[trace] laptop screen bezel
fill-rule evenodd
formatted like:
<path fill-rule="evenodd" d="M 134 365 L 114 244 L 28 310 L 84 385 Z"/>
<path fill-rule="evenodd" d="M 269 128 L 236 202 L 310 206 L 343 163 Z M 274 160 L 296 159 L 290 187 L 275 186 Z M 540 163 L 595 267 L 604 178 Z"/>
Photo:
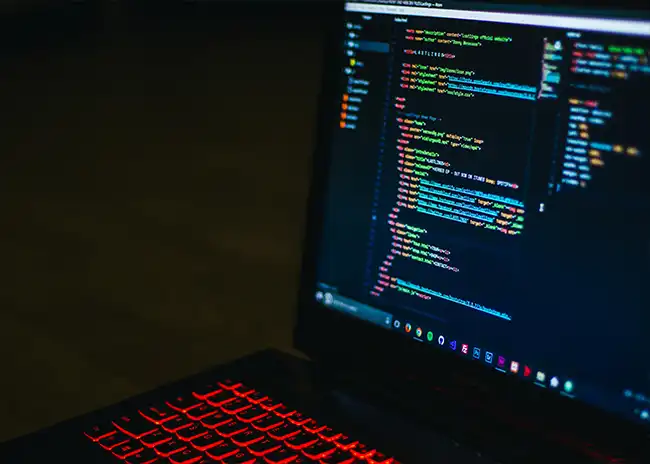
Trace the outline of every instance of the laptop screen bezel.
<path fill-rule="evenodd" d="M 433 388 L 440 377 L 451 371 L 473 384 L 479 385 L 497 397 L 502 397 L 514 405 L 519 405 L 527 411 L 524 415 L 541 423 L 560 424 L 563 433 L 580 435 L 585 440 L 596 439 L 609 441 L 608 445 L 627 448 L 650 438 L 648 428 L 577 400 L 567 398 L 512 377 L 507 378 L 488 368 L 464 359 L 452 353 L 416 343 L 409 338 L 345 314 L 326 308 L 315 300 L 317 277 L 316 272 L 320 249 L 331 146 L 331 137 L 337 122 L 338 106 L 339 58 L 343 51 L 341 38 L 344 31 L 344 2 L 330 2 L 324 10 L 325 40 L 321 91 L 306 224 L 296 323 L 294 329 L 294 347 L 317 362 L 357 371 L 361 376 L 381 372 L 383 376 L 398 375 L 406 371 L 418 374 L 410 381 L 430 383 Z M 561 2 L 569 8 L 573 5 L 583 7 L 580 2 Z M 621 12 L 624 6 L 619 3 L 611 6 Z"/>

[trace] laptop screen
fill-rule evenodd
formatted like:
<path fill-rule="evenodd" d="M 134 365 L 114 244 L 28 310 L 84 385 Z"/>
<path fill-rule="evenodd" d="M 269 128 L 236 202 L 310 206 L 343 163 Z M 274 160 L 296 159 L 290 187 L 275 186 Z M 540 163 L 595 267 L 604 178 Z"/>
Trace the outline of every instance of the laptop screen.
<path fill-rule="evenodd" d="M 482 5 L 467 8 L 467 3 L 378 1 L 347 3 L 341 39 L 337 111 L 332 116 L 332 148 L 315 299 L 333 311 L 341 311 L 399 333 L 434 350 L 447 350 L 505 376 L 512 376 L 636 421 L 650 423 L 650 237 L 650 21 L 619 12 L 603 13 Z"/>

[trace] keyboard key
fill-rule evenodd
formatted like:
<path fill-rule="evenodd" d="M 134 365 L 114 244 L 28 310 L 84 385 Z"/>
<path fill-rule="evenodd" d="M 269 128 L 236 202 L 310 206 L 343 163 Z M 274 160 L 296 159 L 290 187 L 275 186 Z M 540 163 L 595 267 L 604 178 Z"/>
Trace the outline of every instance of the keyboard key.
<path fill-rule="evenodd" d="M 385 455 L 385 454 L 377 452 L 367 459 L 368 464 L 391 464 L 395 461 L 394 460 L 393 458 Z"/>
<path fill-rule="evenodd" d="M 217 408 L 208 404 L 204 403 L 198 407 L 188 411 L 187 416 L 189 419 L 197 421 L 205 418 L 219 411 Z"/>
<path fill-rule="evenodd" d="M 223 388 L 227 390 L 232 390 L 242 384 L 240 383 L 242 382 L 238 382 L 231 379 L 224 379 L 226 380 L 219 381 L 218 384 Z"/>
<path fill-rule="evenodd" d="M 258 458 L 245 451 L 239 451 L 239 452 L 223 459 L 222 462 L 224 464 L 260 464 L 264 462 Z"/>
<path fill-rule="evenodd" d="M 266 461 L 270 464 L 287 464 L 297 459 L 299 455 L 295 452 L 285 447 L 281 447 L 281 448 L 265 455 L 264 457 Z"/>
<path fill-rule="evenodd" d="M 256 391 L 252 388 L 248 387 L 244 385 L 240 385 L 232 390 L 236 395 L 241 397 L 245 397 L 255 392 Z"/>
<path fill-rule="evenodd" d="M 148 449 L 144 449 L 136 454 L 130 456 L 125 459 L 125 464 L 150 464 L 156 462 L 158 459 L 158 455 L 152 450 Z"/>
<path fill-rule="evenodd" d="M 358 441 L 353 439 L 346 435 L 342 435 L 333 440 L 336 445 L 336 446 L 343 450 L 348 450 L 354 447 L 358 444 Z"/>
<path fill-rule="evenodd" d="M 356 444 L 350 451 L 353 455 L 359 459 L 366 459 L 370 457 L 375 454 L 375 450 L 363 444 Z"/>
<path fill-rule="evenodd" d="M 253 402 L 251 403 L 257 404 L 267 399 L 269 397 L 268 396 L 260 392 L 256 391 L 247 396 L 248 401 Z"/>
<path fill-rule="evenodd" d="M 322 459 L 320 460 L 321 464 L 352 464 L 356 462 L 356 458 L 348 451 L 338 450 L 330 454 Z"/>
<path fill-rule="evenodd" d="M 188 427 L 184 428 L 178 431 L 177 434 L 178 438 L 184 441 L 190 441 L 203 435 L 208 433 L 209 430 L 199 423 L 195 423 Z"/>
<path fill-rule="evenodd" d="M 231 443 L 225 441 L 217 446 L 211 448 L 206 451 L 207 455 L 212 458 L 217 460 L 221 460 L 238 452 L 239 448 L 235 445 Z"/>
<path fill-rule="evenodd" d="M 326 425 L 317 423 L 313 418 L 301 425 L 307 431 L 313 433 L 317 433 L 326 428 Z"/>
<path fill-rule="evenodd" d="M 254 429 L 248 429 L 242 433 L 238 434 L 232 438 L 233 443 L 240 446 L 247 446 L 257 442 L 265 438 L 264 433 Z"/>
<path fill-rule="evenodd" d="M 159 425 L 172 418 L 177 417 L 178 413 L 167 406 L 168 405 L 162 404 L 164 405 L 153 406 L 143 409 L 139 411 L 142 416 L 155 424 Z"/>
<path fill-rule="evenodd" d="M 218 393 L 207 398 L 208 403 L 213 406 L 221 406 L 229 402 L 234 401 L 237 397 L 231 392 L 225 390 Z"/>
<path fill-rule="evenodd" d="M 113 426 L 108 424 L 103 425 L 95 425 L 91 427 L 83 433 L 88 437 L 88 438 L 95 442 L 99 440 L 115 433 L 116 432 Z"/>
<path fill-rule="evenodd" d="M 193 394 L 197 399 L 202 400 L 206 400 L 210 396 L 218 393 L 223 390 L 221 386 L 214 382 L 215 383 L 210 383 L 194 389 Z"/>
<path fill-rule="evenodd" d="M 326 441 L 332 441 L 340 437 L 342 434 L 333 430 L 331 427 L 326 427 L 323 429 L 318 433 L 319 437 Z"/>
<path fill-rule="evenodd" d="M 278 408 L 283 405 L 282 404 L 282 403 L 269 398 L 265 400 L 260 402 L 259 405 L 264 409 L 268 411 L 271 411 Z"/>
<path fill-rule="evenodd" d="M 124 459 L 141 451 L 145 448 L 138 442 L 134 440 L 130 440 L 112 449 L 113 454 L 120 459 Z"/>
<path fill-rule="evenodd" d="M 214 432 L 209 432 L 191 441 L 193 447 L 200 451 L 204 451 L 217 445 L 223 442 L 222 438 Z"/>
<path fill-rule="evenodd" d="M 187 448 L 182 451 L 178 453 L 173 454 L 169 459 L 171 464 L 192 464 L 196 463 L 202 459 L 203 455 L 197 451 L 191 448 Z"/>
<path fill-rule="evenodd" d="M 265 416 L 269 413 L 264 410 L 258 406 L 255 405 L 237 414 L 238 419 L 244 422 L 252 422 Z"/>
<path fill-rule="evenodd" d="M 295 424 L 300 426 L 310 421 L 312 419 L 311 418 L 299 412 L 297 412 L 288 417 L 289 421 Z"/>
<path fill-rule="evenodd" d="M 181 451 L 187 448 L 187 444 L 175 439 L 171 440 L 155 447 L 156 452 L 160 455 L 164 457 L 168 457 Z"/>
<path fill-rule="evenodd" d="M 184 428 L 189 427 L 194 423 L 183 416 L 178 416 L 162 424 L 163 429 L 169 432 L 176 432 Z"/>
<path fill-rule="evenodd" d="M 245 424 L 233 421 L 227 423 L 216 428 L 215 431 L 220 435 L 224 437 L 232 437 L 237 434 L 241 433 L 248 429 L 248 426 Z"/>
<path fill-rule="evenodd" d="M 214 460 L 210 458 L 203 458 L 202 460 L 197 463 L 200 464 L 222 464 L 218 461 Z"/>
<path fill-rule="evenodd" d="M 308 457 L 314 459 L 322 459 L 338 450 L 335 445 L 331 443 L 324 441 L 319 441 L 312 445 L 302 449 L 303 454 Z"/>
<path fill-rule="evenodd" d="M 229 414 L 236 414 L 244 411 L 252 407 L 252 404 L 247 401 L 246 399 L 242 398 L 238 398 L 225 404 L 221 408 L 223 411 Z"/>
<path fill-rule="evenodd" d="M 206 428 L 213 429 L 217 427 L 232 421 L 232 418 L 228 415 L 222 412 L 218 412 L 202 420 L 201 422 Z"/>
<path fill-rule="evenodd" d="M 156 426 L 139 415 L 124 415 L 112 422 L 120 430 L 134 438 L 139 439 L 146 435 L 154 432 L 158 430 Z"/>
<path fill-rule="evenodd" d="M 118 431 L 118 432 L 105 437 L 98 440 L 98 442 L 103 448 L 107 450 L 111 450 L 116 447 L 130 440 L 130 437 L 123 433 Z"/>
<path fill-rule="evenodd" d="M 312 445 L 318 442 L 318 437 L 312 434 L 302 432 L 285 440 L 286 445 L 293 449 L 299 450 Z"/>
<path fill-rule="evenodd" d="M 141 441 L 145 446 L 152 448 L 160 444 L 170 441 L 173 437 L 166 432 L 158 430 L 159 431 L 147 435 L 142 438 Z"/>
<path fill-rule="evenodd" d="M 296 413 L 296 411 L 284 405 L 282 405 L 272 411 L 274 412 L 273 413 L 282 418 L 287 418 L 295 413 Z"/>
<path fill-rule="evenodd" d="M 266 438 L 253 444 L 248 446 L 248 450 L 253 454 L 257 456 L 262 456 L 278 449 L 281 447 L 281 443 Z"/>
<path fill-rule="evenodd" d="M 177 411 L 184 413 L 186 413 L 190 410 L 199 406 L 202 404 L 198 399 L 193 396 L 178 396 L 175 398 L 166 402 L 168 406 Z"/>
<path fill-rule="evenodd" d="M 252 426 L 257 429 L 263 431 L 267 431 L 284 423 L 284 421 L 276 416 L 268 415 L 251 423 Z"/>
<path fill-rule="evenodd" d="M 284 424 L 274 428 L 268 431 L 268 435 L 273 438 L 280 440 L 283 440 L 299 433 L 300 433 L 301 429 L 297 426 L 293 424 L 289 423 Z"/>

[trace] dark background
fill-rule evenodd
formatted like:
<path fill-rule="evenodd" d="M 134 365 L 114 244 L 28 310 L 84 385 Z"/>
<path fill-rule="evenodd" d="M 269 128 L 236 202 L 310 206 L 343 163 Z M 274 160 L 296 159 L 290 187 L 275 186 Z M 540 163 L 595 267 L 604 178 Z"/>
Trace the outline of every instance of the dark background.
<path fill-rule="evenodd" d="M 323 6 L 314 3 L 271 5 L 276 2 L 204 2 L 86 1 L 0 1 L 0 134 L 0 349 L 2 359 L 0 387 L 0 442 L 103 406 L 267 346 L 289 348 L 299 266 L 300 248 L 320 76 Z"/>

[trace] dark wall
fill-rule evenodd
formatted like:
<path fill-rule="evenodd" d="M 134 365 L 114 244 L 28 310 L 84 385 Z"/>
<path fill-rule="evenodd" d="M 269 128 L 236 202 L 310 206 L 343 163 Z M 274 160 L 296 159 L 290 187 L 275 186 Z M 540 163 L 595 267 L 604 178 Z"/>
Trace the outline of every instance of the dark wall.
<path fill-rule="evenodd" d="M 277 9 L 269 12 L 187 5 L 153 8 L 141 3 L 127 8 L 114 1 L 108 9 L 86 4 L 25 13 L 2 24 L 0 89 L 2 136 L 0 140 L 0 325 L 3 362 L 0 396 L 0 441 L 90 410 L 266 346 L 289 347 L 320 69 L 322 15 L 315 10 Z"/>

